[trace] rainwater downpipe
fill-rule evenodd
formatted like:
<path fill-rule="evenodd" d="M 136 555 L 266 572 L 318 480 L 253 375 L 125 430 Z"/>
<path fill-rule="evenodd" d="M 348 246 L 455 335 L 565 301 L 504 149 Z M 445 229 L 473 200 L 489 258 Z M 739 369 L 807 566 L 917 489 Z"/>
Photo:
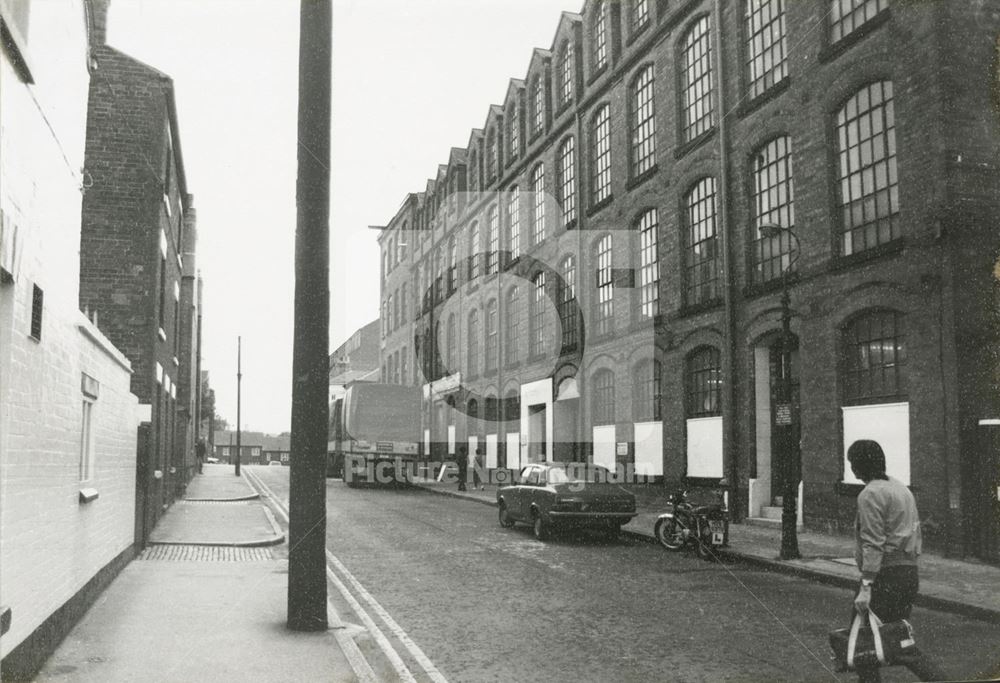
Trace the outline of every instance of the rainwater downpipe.
<path fill-rule="evenodd" d="M 726 431 L 729 489 L 728 507 L 734 519 L 739 520 L 737 444 L 736 415 L 737 393 L 734 369 L 737 346 L 735 316 L 732 291 L 733 287 L 729 209 L 729 171 L 727 109 L 725 99 L 725 66 L 722 45 L 722 21 L 721 0 L 713 0 L 713 31 L 715 35 L 715 51 L 718 77 L 716 81 L 719 119 L 720 196 L 721 216 L 719 231 L 722 247 L 723 293 L 724 297 L 726 352 L 723 356 L 723 375 L 727 394 L 723 412 L 724 427 Z"/>

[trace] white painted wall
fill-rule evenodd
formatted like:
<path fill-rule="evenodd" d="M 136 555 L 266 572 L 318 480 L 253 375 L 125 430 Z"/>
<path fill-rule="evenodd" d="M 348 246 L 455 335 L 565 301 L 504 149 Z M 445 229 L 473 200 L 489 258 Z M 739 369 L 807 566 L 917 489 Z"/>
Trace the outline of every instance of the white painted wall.
<path fill-rule="evenodd" d="M 0 204 L 4 217 L 3 252 L 14 253 L 13 282 L 0 283 L 0 603 L 12 607 L 12 628 L 0 643 L 0 656 L 5 656 L 109 562 L 132 544 L 134 524 L 137 400 L 129 391 L 130 369 L 127 361 L 77 309 L 78 301 L 81 192 L 88 86 L 87 49 L 82 0 L 31 3 L 27 54 L 35 83 L 29 86 L 15 72 L 6 52 L 0 51 Z M 80 482 L 80 456 L 83 415 L 82 372 L 99 382 L 92 414 L 94 469 L 90 479 Z M 33 285 L 45 292 L 41 341 L 29 338 Z M 98 498 L 88 503 L 79 502 L 79 490 L 85 487 L 97 490 Z"/>

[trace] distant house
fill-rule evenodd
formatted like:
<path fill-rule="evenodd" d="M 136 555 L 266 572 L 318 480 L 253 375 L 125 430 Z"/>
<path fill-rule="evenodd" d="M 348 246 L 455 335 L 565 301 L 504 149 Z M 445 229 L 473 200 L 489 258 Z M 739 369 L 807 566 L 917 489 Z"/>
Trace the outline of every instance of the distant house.
<path fill-rule="evenodd" d="M 265 464 L 274 460 L 287 464 L 290 462 L 290 435 L 286 434 L 276 436 L 258 432 L 245 431 L 240 434 L 239 452 L 241 465 L 252 465 Z M 219 430 L 214 433 L 214 443 L 213 456 L 223 463 L 235 463 L 237 453 L 236 440 L 236 432 L 232 430 Z"/>

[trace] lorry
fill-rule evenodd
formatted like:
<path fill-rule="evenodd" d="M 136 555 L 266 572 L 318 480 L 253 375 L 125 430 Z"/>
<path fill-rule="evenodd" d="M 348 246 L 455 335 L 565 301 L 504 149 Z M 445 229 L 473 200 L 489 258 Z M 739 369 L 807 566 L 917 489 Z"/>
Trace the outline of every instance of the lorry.
<path fill-rule="evenodd" d="M 364 482 L 391 484 L 406 483 L 406 473 L 412 471 L 419 455 L 421 404 L 421 390 L 417 387 L 358 381 L 349 384 L 342 398 L 335 399 L 331 405 L 328 443 L 327 476 L 341 476 L 349 487 L 355 487 Z"/>

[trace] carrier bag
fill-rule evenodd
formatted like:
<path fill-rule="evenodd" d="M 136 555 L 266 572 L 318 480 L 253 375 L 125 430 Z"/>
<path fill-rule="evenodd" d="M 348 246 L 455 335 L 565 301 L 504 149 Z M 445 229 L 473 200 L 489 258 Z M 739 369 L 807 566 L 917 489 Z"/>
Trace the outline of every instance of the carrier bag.
<path fill-rule="evenodd" d="M 864 664 L 890 665 L 896 663 L 899 657 L 914 649 L 916 645 L 912 627 L 906 619 L 884 624 L 873 611 L 867 610 L 867 625 L 865 615 L 856 612 L 850 628 L 839 629 L 829 633 L 829 642 L 840 670 L 854 670 L 859 663 Z"/>

